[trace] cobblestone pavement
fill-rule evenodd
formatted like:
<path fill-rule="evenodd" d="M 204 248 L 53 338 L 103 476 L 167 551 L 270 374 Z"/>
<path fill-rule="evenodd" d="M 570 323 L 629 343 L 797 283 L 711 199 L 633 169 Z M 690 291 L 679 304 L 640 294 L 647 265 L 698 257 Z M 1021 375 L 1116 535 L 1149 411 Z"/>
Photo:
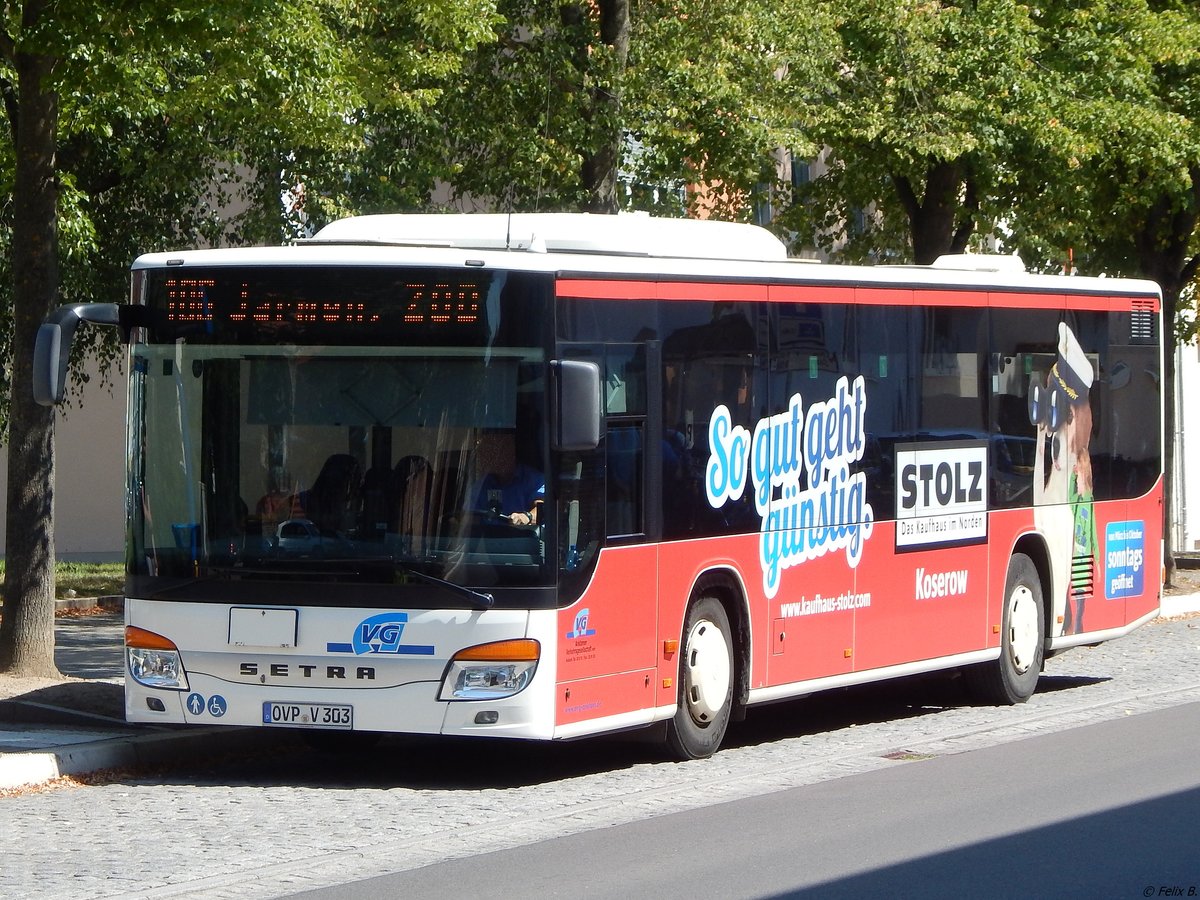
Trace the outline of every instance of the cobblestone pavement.
<path fill-rule="evenodd" d="M 372 753 L 330 758 L 299 748 L 275 758 L 218 761 L 206 772 L 167 771 L 88 786 L 0 798 L 0 821 L 9 840 L 0 872 L 0 897 L 51 898 L 141 897 L 268 898 L 674 812 L 1004 743 L 1105 720 L 1200 700 L 1200 617 L 1156 621 L 1124 639 L 1093 649 L 1078 649 L 1050 661 L 1037 695 L 1026 704 L 1010 708 L 965 706 L 954 681 L 926 679 L 830 694 L 756 710 L 730 733 L 730 746 L 707 761 L 664 763 L 651 745 L 600 741 L 553 745 L 388 739 Z"/>

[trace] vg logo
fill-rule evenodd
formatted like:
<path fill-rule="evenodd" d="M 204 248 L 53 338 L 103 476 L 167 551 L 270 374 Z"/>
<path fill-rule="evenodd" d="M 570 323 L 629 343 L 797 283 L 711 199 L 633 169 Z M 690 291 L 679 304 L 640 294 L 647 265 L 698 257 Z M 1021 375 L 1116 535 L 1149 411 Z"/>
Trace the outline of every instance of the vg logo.
<path fill-rule="evenodd" d="M 566 639 L 577 639 L 592 636 L 596 633 L 594 628 L 589 628 L 590 608 L 583 608 L 576 614 L 573 630 L 566 634 Z"/>
<path fill-rule="evenodd" d="M 355 628 L 351 643 L 330 642 L 326 645 L 329 652 L 351 652 L 357 655 L 433 655 L 435 648 L 431 645 L 405 644 L 400 641 L 409 618 L 405 612 L 389 612 L 376 615 L 363 620 Z"/>
<path fill-rule="evenodd" d="M 408 618 L 405 613 L 391 613 L 376 616 L 363 621 L 357 626 L 353 645 L 355 654 L 376 653 L 399 653 L 400 638 Z"/>

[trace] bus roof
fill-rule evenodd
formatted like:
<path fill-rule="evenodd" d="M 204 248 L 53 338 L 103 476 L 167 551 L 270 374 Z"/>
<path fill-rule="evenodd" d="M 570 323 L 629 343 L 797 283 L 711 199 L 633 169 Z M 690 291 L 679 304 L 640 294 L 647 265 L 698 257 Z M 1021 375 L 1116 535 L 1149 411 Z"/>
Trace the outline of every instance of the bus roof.
<path fill-rule="evenodd" d="M 1017 257 L 977 254 L 946 256 L 930 266 L 904 265 L 854 266 L 788 258 L 785 245 L 767 230 L 753 225 L 707 220 L 657 218 L 639 213 L 608 215 L 572 213 L 520 214 L 450 213 L 357 216 L 333 222 L 299 245 L 192 250 L 145 254 L 134 261 L 133 268 L 223 266 L 352 266 L 481 267 L 602 278 L 774 281 L 890 287 L 915 286 L 1162 297 L 1157 285 L 1149 281 L 1119 278 L 1049 275 L 1028 272 Z"/>
<path fill-rule="evenodd" d="M 657 218 L 638 213 L 595 215 L 583 213 L 482 214 L 447 214 L 373 215 L 352 217 L 328 224 L 306 243 L 372 244 L 490 250 L 522 250 L 547 253 L 572 253 L 739 260 L 786 260 L 786 246 L 770 232 L 758 226 L 711 220 Z"/>

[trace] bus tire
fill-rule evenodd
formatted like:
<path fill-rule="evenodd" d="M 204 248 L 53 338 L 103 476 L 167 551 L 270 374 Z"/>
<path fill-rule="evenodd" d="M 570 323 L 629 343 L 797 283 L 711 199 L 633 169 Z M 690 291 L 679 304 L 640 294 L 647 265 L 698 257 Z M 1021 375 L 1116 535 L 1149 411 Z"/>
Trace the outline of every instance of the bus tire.
<path fill-rule="evenodd" d="M 668 724 L 667 737 L 670 748 L 679 759 L 699 759 L 709 757 L 719 748 L 727 729 L 733 704 L 734 670 L 734 656 L 729 619 L 723 605 L 713 595 L 698 597 L 689 607 L 683 630 L 682 654 L 680 659 L 678 709 Z"/>
<path fill-rule="evenodd" d="M 1005 586 L 1002 614 L 1002 636 L 1000 656 L 996 661 L 966 669 L 964 675 L 968 689 L 978 701 L 997 705 L 1012 705 L 1026 701 L 1034 693 L 1044 662 L 1045 615 L 1042 585 L 1036 567 L 1026 554 L 1016 553 L 1010 560 Z"/>

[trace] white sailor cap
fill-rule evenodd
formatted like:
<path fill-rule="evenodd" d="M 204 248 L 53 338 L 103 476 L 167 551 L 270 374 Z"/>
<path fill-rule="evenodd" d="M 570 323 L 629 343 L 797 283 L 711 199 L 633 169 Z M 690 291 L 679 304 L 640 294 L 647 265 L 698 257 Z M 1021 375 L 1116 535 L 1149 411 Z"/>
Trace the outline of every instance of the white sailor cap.
<path fill-rule="evenodd" d="M 1094 373 L 1090 362 L 1072 331 L 1066 323 L 1060 322 L 1058 328 L 1059 336 L 1057 349 L 1058 357 L 1051 371 L 1051 375 L 1056 385 L 1064 392 L 1069 403 L 1074 404 L 1085 402 L 1094 378 Z"/>

